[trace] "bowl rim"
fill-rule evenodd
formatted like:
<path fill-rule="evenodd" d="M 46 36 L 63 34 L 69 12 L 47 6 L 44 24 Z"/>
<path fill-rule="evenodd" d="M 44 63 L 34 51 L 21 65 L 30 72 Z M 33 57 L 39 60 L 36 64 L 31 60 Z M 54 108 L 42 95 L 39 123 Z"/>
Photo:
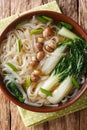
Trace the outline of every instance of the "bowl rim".
<path fill-rule="evenodd" d="M 86 81 L 82 87 L 79 91 L 77 95 L 66 103 L 61 105 L 57 107 L 50 107 L 46 106 L 38 107 L 32 106 L 22 103 L 19 101 L 10 93 L 9 92 L 6 88 L 5 86 L 6 86 L 1 75 L 0 76 L 0 88 L 6 96 L 10 100 L 17 105 L 27 110 L 33 111 L 36 112 L 55 112 L 61 110 L 62 110 L 68 107 L 72 104 L 76 102 L 84 93 L 87 89 L 87 78 Z M 27 16 L 31 17 L 38 14 L 40 15 L 44 15 L 43 14 L 47 16 L 51 15 L 52 13 L 52 16 L 49 16 L 53 18 L 55 15 L 55 19 L 59 20 L 58 19 L 59 16 L 61 19 L 64 18 L 64 21 L 69 23 L 72 24 L 75 29 L 79 31 L 78 32 L 81 36 L 82 37 L 87 41 L 87 35 L 81 27 L 73 20 L 69 17 L 63 14 L 58 13 L 53 11 L 45 10 L 41 10 L 39 11 L 33 11 L 22 15 L 18 17 L 14 20 L 8 25 L 5 28 L 1 33 L 0 38 L 0 42 L 2 41 L 9 31 L 17 25 L 18 22 L 19 24 L 21 20 L 24 20 L 22 19 L 29 17 Z"/>

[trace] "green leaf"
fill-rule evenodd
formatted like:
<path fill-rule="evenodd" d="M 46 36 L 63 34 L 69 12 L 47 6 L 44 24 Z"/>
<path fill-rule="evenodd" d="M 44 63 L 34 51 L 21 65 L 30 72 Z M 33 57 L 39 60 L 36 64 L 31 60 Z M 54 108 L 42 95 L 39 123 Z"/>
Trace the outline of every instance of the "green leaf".
<path fill-rule="evenodd" d="M 39 34 L 43 32 L 43 29 L 33 29 L 35 30 L 31 30 L 30 34 L 32 35 L 33 34 Z"/>
<path fill-rule="evenodd" d="M 8 62 L 6 63 L 13 71 L 18 72 L 19 70 L 19 69 L 15 67 L 12 63 Z"/>
<path fill-rule="evenodd" d="M 24 102 L 25 99 L 21 96 L 18 98 L 20 102 Z"/>
<path fill-rule="evenodd" d="M 9 89 L 13 94 L 20 102 L 24 102 L 24 99 L 22 94 L 17 87 L 14 81 L 13 83 L 12 80 L 8 85 Z"/>
<path fill-rule="evenodd" d="M 58 81 L 63 81 L 66 77 L 70 75 L 74 75 L 76 78 L 77 80 L 81 75 L 85 75 L 87 72 L 87 60 L 84 59 L 87 59 L 87 53 L 86 55 L 84 49 L 87 48 L 87 42 L 86 42 L 81 39 L 75 39 L 70 41 L 69 42 L 69 43 L 65 41 L 66 42 L 62 44 L 66 44 L 68 49 L 68 54 L 65 55 L 55 67 L 53 72 L 55 73 L 53 74 L 57 74 L 60 75 Z"/>
<path fill-rule="evenodd" d="M 22 51 L 21 50 L 20 40 L 21 41 L 20 39 L 16 39 L 17 49 L 18 52 Z"/>
<path fill-rule="evenodd" d="M 30 85 L 30 75 L 27 75 L 26 80 L 26 87 L 29 87 Z"/>
<path fill-rule="evenodd" d="M 48 96 L 52 96 L 52 92 L 49 91 L 45 89 L 41 88 L 40 87 L 40 91 Z"/>
<path fill-rule="evenodd" d="M 74 78 L 76 77 L 72 77 L 71 80 L 74 86 L 74 87 L 79 89 L 80 87 L 76 79 Z"/>

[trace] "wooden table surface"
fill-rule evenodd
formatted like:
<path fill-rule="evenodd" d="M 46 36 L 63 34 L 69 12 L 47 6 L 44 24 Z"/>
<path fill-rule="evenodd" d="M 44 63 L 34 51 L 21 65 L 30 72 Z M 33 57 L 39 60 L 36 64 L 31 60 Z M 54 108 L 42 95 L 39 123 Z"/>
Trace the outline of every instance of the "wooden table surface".
<path fill-rule="evenodd" d="M 83 110 L 80 111 L 61 118 L 38 125 L 30 128 L 25 128 L 25 127 L 18 112 L 16 105 L 15 105 L 6 98 L 0 90 L 0 130 L 87 130 L 87 109 Z M 81 25 L 86 32 L 87 32 L 87 24 L 86 26 L 87 20 L 87 0 L 57 0 L 61 9 L 63 13 L 71 17 L 72 18 Z M 7 17 L 16 13 L 22 12 L 30 9 L 31 8 L 35 7 L 39 5 L 53 1 L 54 0 L 0 0 L 0 19 Z"/>

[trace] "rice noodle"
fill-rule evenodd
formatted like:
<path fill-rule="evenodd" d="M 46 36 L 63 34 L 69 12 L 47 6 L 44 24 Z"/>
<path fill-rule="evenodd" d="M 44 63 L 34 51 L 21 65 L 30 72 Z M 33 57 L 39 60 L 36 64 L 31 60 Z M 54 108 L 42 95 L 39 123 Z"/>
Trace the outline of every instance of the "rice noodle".
<path fill-rule="evenodd" d="M 45 75 L 41 75 L 40 80 L 39 82 L 34 84 L 32 82 L 31 85 L 24 91 L 25 90 L 21 87 L 26 84 L 26 77 L 27 75 L 31 75 L 32 71 L 34 71 L 30 65 L 29 67 L 30 60 L 31 62 L 32 57 L 36 57 L 36 55 L 38 51 L 36 44 L 38 36 L 39 37 L 43 37 L 43 34 L 35 34 L 31 35 L 30 32 L 31 30 L 36 29 L 43 29 L 49 26 L 54 29 L 54 34 L 56 34 L 50 37 L 51 38 L 44 39 L 44 46 L 54 42 L 56 48 L 60 40 L 60 36 L 59 35 L 56 31 L 58 31 L 58 27 L 56 25 L 52 25 L 51 21 L 46 23 L 48 24 L 44 24 L 39 21 L 33 15 L 32 19 L 29 20 L 29 22 L 16 28 L 15 28 L 7 34 L 7 38 L 3 40 L 1 45 L 0 46 L 0 69 L 1 73 L 4 78 L 4 82 L 6 82 L 6 87 L 11 81 L 15 82 L 18 88 L 23 95 L 24 99 L 25 99 L 24 103 L 30 105 L 39 107 L 43 105 L 45 105 L 51 107 L 57 107 L 59 104 L 52 105 L 47 99 L 46 96 L 44 99 L 44 97 L 42 98 L 38 93 L 40 89 L 40 88 L 43 84 L 43 82 L 49 77 Z M 51 55 L 50 52 L 46 51 L 46 50 L 43 46 L 43 50 L 45 53 L 45 57 L 39 63 L 36 69 L 41 71 L 41 69 L 45 60 Z M 13 64 L 19 71 L 17 72 L 14 71 L 5 63 L 9 62 Z M 22 52 L 18 53 L 16 40 L 19 39 L 20 39 L 21 47 L 21 51 Z M 71 97 L 69 96 L 70 99 L 72 97 L 76 94 L 77 90 L 76 90 Z M 62 100 L 62 103 L 66 102 L 66 100 Z M 63 37 L 62 39 L 64 39 Z"/>

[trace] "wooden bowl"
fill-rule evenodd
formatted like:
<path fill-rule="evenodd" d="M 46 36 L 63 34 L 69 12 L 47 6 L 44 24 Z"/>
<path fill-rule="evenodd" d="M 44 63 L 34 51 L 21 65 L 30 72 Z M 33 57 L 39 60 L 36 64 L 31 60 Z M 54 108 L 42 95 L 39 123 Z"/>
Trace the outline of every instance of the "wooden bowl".
<path fill-rule="evenodd" d="M 45 15 L 52 18 L 56 21 L 63 21 L 71 24 L 72 25 L 73 25 L 75 32 L 87 41 L 87 36 L 86 34 L 80 26 L 74 21 L 70 18 L 62 14 L 51 11 L 46 11 L 48 10 L 42 11 L 43 10 L 39 11 L 36 11 L 28 13 L 18 17 L 19 18 L 17 18 L 7 26 L 1 34 L 0 39 L 0 44 L 5 37 L 6 37 L 7 33 L 11 30 L 19 23 L 23 20 L 25 19 L 29 19 L 32 18 L 33 15 Z M 59 105 L 61 106 L 55 107 L 50 107 L 44 106 L 40 107 L 36 107 L 24 104 L 25 103 L 22 103 L 16 99 L 13 95 L 10 94 L 6 88 L 6 86 L 1 75 L 0 76 L 0 87 L 4 94 L 13 102 L 17 105 L 25 109 L 37 112 L 54 112 L 65 108 L 71 105 L 81 97 L 86 90 L 87 88 L 87 79 L 86 81 L 79 91 L 77 95 L 73 98 L 64 104 Z"/>

